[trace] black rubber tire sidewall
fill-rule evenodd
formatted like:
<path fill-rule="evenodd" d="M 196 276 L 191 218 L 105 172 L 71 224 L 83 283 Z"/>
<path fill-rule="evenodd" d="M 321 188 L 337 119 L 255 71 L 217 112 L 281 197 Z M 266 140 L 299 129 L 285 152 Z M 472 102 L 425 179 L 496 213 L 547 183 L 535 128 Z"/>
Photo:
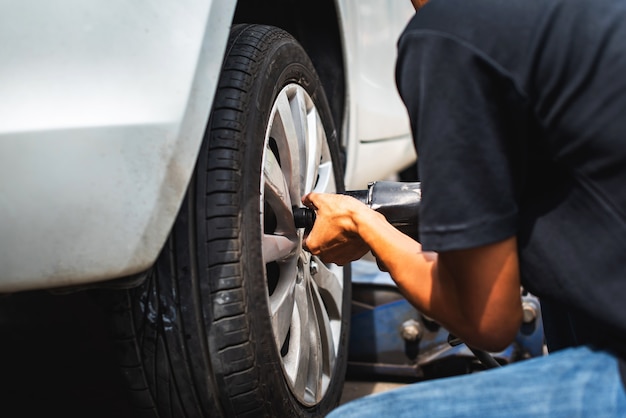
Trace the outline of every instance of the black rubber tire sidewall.
<path fill-rule="evenodd" d="M 270 111 L 277 96 L 284 87 L 291 83 L 299 84 L 306 90 L 315 104 L 324 125 L 334 163 L 338 192 L 343 191 L 343 173 L 341 167 L 338 140 L 327 101 L 321 84 L 306 53 L 289 34 L 272 28 L 267 36 L 274 39 L 263 61 L 259 63 L 259 71 L 252 87 L 248 109 L 243 167 L 242 250 L 242 260 L 246 289 L 247 304 L 250 309 L 251 329 L 262 378 L 261 387 L 264 399 L 270 411 L 282 411 L 288 416 L 322 416 L 338 403 L 342 389 L 347 361 L 347 344 L 350 309 L 350 271 L 345 271 L 342 336 L 334 374 L 324 399 L 314 407 L 304 407 L 291 394 L 280 367 L 280 358 L 274 343 L 267 301 L 267 284 L 263 279 L 265 272 L 261 251 L 261 222 L 259 209 L 260 195 L 260 179 L 265 132 L 269 121 Z M 262 29 L 257 25 L 236 28 L 241 36 L 246 32 Z"/>

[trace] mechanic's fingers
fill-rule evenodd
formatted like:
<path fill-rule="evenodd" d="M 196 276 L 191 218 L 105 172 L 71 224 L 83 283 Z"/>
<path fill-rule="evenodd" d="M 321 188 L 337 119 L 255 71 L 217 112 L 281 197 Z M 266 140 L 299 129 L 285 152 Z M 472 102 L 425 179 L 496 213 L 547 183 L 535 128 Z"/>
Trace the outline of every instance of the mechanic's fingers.
<path fill-rule="evenodd" d="M 338 245 L 328 248 L 313 248 L 312 255 L 317 256 L 323 263 L 333 263 L 341 266 L 357 260 L 361 258 L 369 251 L 369 247 L 364 243 L 356 243 L 348 246 Z"/>
<path fill-rule="evenodd" d="M 314 255 L 316 255 L 317 252 L 315 248 L 313 249 L 310 248 L 308 244 L 309 244 L 308 236 L 305 236 L 303 239 L 302 244 L 302 248 L 306 251 Z M 313 252 L 316 251 L 316 253 Z"/>
<path fill-rule="evenodd" d="M 339 266 L 343 266 L 350 263 L 350 262 L 355 261 L 354 257 L 347 255 L 342 254 L 340 255 L 335 254 L 331 256 L 326 254 L 327 253 L 323 253 L 316 256 L 325 264 L 331 263 L 335 264 Z"/>
<path fill-rule="evenodd" d="M 317 207 L 314 202 L 314 201 L 317 197 L 317 193 L 313 192 L 310 192 L 301 198 L 302 204 L 311 209 L 317 209 Z"/>
<path fill-rule="evenodd" d="M 310 233 L 304 236 L 302 243 L 302 248 L 314 255 L 319 255 L 322 251 L 322 245 L 325 243 L 319 239 L 314 233 L 312 237 Z"/>

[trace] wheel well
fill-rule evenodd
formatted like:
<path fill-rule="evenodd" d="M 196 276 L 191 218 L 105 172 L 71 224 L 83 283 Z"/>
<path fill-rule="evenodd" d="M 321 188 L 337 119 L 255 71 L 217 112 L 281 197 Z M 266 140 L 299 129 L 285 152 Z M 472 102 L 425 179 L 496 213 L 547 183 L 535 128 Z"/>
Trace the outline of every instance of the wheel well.
<path fill-rule="evenodd" d="M 302 45 L 311 59 L 321 80 L 330 105 L 337 133 L 341 136 L 345 102 L 345 85 L 342 43 L 339 31 L 339 20 L 334 0 L 318 0 L 311 2 L 307 2 L 296 0 L 242 0 L 238 1 L 233 23 L 257 23 L 273 25 L 282 28 L 294 36 Z"/>

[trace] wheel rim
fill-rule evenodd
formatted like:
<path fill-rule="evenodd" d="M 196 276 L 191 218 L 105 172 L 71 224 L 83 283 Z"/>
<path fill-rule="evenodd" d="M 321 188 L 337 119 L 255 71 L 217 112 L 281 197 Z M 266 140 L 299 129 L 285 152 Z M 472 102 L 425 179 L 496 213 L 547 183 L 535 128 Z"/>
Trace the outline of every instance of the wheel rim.
<path fill-rule="evenodd" d="M 282 370 L 294 396 L 305 405 L 314 405 L 322 399 L 328 389 L 339 347 L 341 329 L 343 290 L 343 271 L 336 266 L 329 266 L 302 249 L 303 232 L 295 228 L 292 208 L 301 206 L 300 197 L 308 192 L 337 192 L 331 157 L 326 134 L 316 107 L 307 92 L 298 84 L 290 84 L 280 92 L 272 108 L 265 139 L 261 184 L 262 253 L 265 265 L 272 330 L 281 361 Z"/>

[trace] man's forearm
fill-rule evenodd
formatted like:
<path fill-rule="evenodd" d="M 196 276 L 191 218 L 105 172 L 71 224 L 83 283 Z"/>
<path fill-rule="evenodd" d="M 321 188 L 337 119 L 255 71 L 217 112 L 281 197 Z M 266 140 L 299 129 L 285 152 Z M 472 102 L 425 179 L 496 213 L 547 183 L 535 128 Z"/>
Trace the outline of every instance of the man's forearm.
<path fill-rule="evenodd" d="M 369 245 L 379 262 L 383 263 L 401 291 L 413 305 L 426 315 L 438 318 L 439 321 L 447 322 L 445 316 L 450 315 L 449 310 L 436 309 L 439 306 L 448 305 L 448 299 L 456 300 L 453 286 L 448 289 L 435 289 L 438 280 L 437 263 L 438 258 L 436 253 L 429 252 L 424 253 L 420 244 L 397 230 L 387 222 L 381 214 L 362 212 L 357 217 L 358 232 L 362 239 Z"/>
<path fill-rule="evenodd" d="M 493 351 L 508 344 L 518 330 L 521 314 L 516 247 L 508 241 L 477 249 L 445 255 L 443 264 L 440 256 L 431 252 L 423 252 L 420 244 L 397 230 L 377 213 L 361 211 L 355 217 L 359 235 L 369 246 L 380 262 L 384 264 L 405 297 L 421 312 L 435 319 L 451 332 L 472 345 Z M 493 259 L 493 263 L 485 263 L 481 258 Z"/>

